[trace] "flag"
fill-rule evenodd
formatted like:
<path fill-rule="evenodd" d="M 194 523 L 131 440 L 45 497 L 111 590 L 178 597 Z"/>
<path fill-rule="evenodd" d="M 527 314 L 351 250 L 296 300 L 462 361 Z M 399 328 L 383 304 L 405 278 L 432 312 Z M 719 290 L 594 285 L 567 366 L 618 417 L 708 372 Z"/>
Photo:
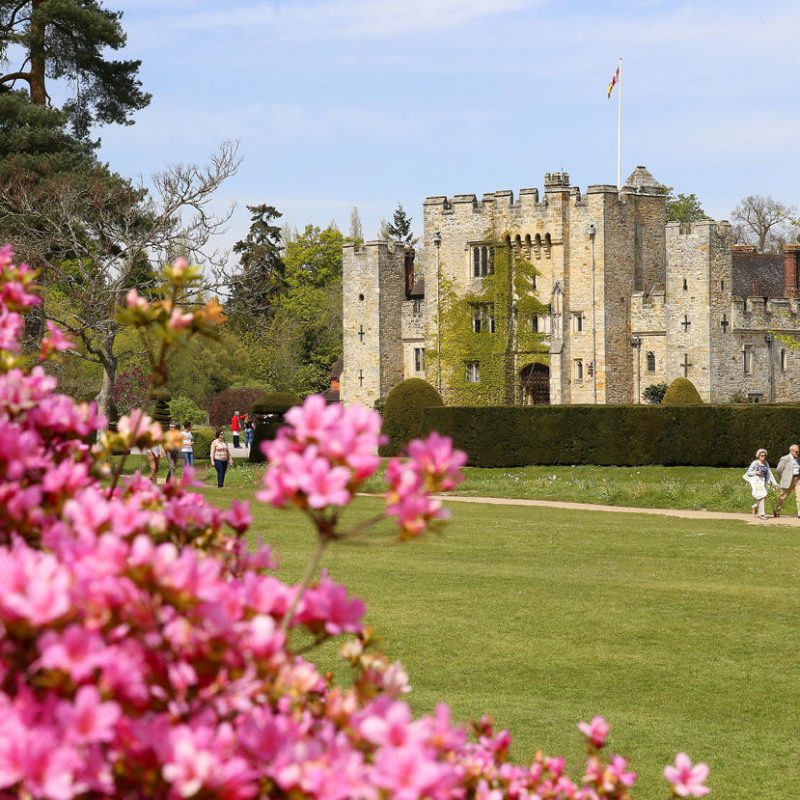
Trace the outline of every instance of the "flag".
<path fill-rule="evenodd" d="M 619 80 L 620 72 L 619 66 L 618 66 L 608 86 L 608 98 L 610 99 L 613 89 Z"/>

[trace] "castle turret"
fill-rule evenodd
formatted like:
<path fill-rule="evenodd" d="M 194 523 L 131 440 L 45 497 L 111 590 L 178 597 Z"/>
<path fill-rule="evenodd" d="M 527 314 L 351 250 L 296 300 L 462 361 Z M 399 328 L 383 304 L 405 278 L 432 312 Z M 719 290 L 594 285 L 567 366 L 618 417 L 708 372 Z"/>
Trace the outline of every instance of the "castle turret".
<path fill-rule="evenodd" d="M 395 385 L 403 379 L 403 354 L 401 334 L 401 309 L 406 297 L 410 270 L 413 264 L 402 244 L 371 240 L 358 249 L 352 243 L 343 247 L 343 369 L 341 381 L 341 396 L 344 403 L 358 403 L 371 407 Z"/>

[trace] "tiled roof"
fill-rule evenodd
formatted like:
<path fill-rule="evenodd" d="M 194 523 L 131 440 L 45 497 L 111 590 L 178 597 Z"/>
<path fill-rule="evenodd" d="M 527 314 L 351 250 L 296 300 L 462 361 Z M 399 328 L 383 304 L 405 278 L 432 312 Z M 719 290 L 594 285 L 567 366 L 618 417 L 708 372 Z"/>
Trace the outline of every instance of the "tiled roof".
<path fill-rule="evenodd" d="M 336 362 L 331 368 L 329 375 L 330 380 L 336 380 L 340 379 L 343 371 L 343 356 L 340 355 Z"/>
<path fill-rule="evenodd" d="M 777 298 L 783 297 L 785 281 L 784 272 L 784 258 L 782 254 L 768 254 L 733 251 L 732 256 L 732 292 L 733 296 L 744 298 L 750 296 L 758 297 Z"/>

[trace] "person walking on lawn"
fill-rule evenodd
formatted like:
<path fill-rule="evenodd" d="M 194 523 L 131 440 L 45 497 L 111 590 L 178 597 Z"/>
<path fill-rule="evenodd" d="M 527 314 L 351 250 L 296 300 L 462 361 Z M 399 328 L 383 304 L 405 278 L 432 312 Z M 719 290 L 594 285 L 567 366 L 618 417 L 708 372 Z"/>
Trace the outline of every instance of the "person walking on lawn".
<path fill-rule="evenodd" d="M 215 468 L 217 475 L 217 488 L 223 488 L 226 473 L 229 465 L 233 461 L 231 451 L 224 437 L 224 432 L 221 428 L 216 431 L 215 438 L 212 442 L 210 450 L 210 455 L 211 461 Z"/>
<path fill-rule="evenodd" d="M 179 445 L 182 441 L 182 436 L 180 433 L 178 423 L 171 422 L 169 428 L 169 434 L 165 449 L 168 471 L 166 482 L 170 484 L 177 476 L 178 463 L 181 456 L 181 450 Z"/>
<path fill-rule="evenodd" d="M 155 485 L 158 481 L 158 473 L 161 459 L 165 452 L 161 444 L 155 444 L 145 450 L 148 459 L 150 471 L 150 479 Z"/>
<path fill-rule="evenodd" d="M 187 421 L 184 424 L 182 454 L 184 461 L 184 465 L 192 467 L 194 466 L 193 454 L 193 442 L 194 438 L 191 429 L 191 422 Z"/>
<path fill-rule="evenodd" d="M 767 451 L 761 447 L 756 453 L 756 459 L 752 462 L 744 476 L 745 480 L 750 484 L 753 498 L 757 501 L 751 506 L 753 515 L 758 514 L 761 519 L 767 519 L 764 502 L 771 486 L 777 488 L 777 484 L 766 458 Z"/>
<path fill-rule="evenodd" d="M 800 518 L 800 446 L 792 444 L 789 449 L 789 453 L 781 457 L 776 468 L 778 475 L 781 492 L 775 503 L 773 517 L 780 517 L 780 512 L 784 504 L 794 490 L 797 502 L 797 514 Z"/>
<path fill-rule="evenodd" d="M 239 411 L 235 411 L 230 424 L 231 431 L 233 439 L 233 448 L 238 449 L 240 445 L 240 434 L 241 428 L 240 415 Z"/>

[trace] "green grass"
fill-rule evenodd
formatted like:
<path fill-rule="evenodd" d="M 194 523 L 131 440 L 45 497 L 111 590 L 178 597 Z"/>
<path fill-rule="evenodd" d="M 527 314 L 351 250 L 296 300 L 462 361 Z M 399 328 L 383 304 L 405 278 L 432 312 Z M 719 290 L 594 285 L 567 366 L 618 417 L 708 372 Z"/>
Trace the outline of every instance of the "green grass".
<path fill-rule="evenodd" d="M 576 722 L 602 712 L 612 724 L 612 749 L 629 757 L 641 775 L 638 798 L 668 797 L 660 771 L 679 749 L 711 764 L 714 796 L 729 799 L 794 797 L 800 773 L 797 619 L 800 605 L 797 533 L 793 529 L 718 521 L 704 521 L 517 507 L 453 506 L 453 520 L 444 534 L 408 544 L 371 547 L 341 546 L 328 552 L 325 562 L 334 576 L 369 603 L 368 621 L 383 636 L 386 653 L 404 662 L 415 691 L 408 697 L 417 712 L 429 712 L 439 700 L 450 703 L 457 718 L 468 721 L 488 712 L 513 733 L 515 758 L 527 759 L 535 748 L 566 755 L 573 765 L 582 762 Z M 254 534 L 262 533 L 278 554 L 283 579 L 297 580 L 312 545 L 313 535 L 302 515 L 255 506 Z M 223 505 L 234 497 L 253 497 L 233 483 L 222 492 L 207 488 L 206 495 Z M 354 504 L 353 518 L 374 513 L 381 501 L 365 497 Z M 332 664 L 332 652 L 318 654 L 324 667 Z"/>
<path fill-rule="evenodd" d="M 638 467 L 609 467 L 587 466 L 561 467 L 532 466 L 528 467 L 499 469 L 471 468 L 466 469 L 466 480 L 457 493 L 462 495 L 556 500 L 647 508 L 703 509 L 715 511 L 748 512 L 752 500 L 748 485 L 741 479 L 747 468 L 677 467 L 650 466 Z M 790 498 L 784 506 L 784 514 L 797 514 L 795 499 Z"/>
<path fill-rule="evenodd" d="M 454 494 L 466 496 L 483 496 L 505 498 L 522 498 L 647 508 L 665 508 L 748 513 L 752 502 L 748 485 L 741 479 L 746 468 L 678 467 L 649 466 L 637 467 L 576 466 L 572 467 L 532 466 L 517 468 L 465 468 L 466 480 Z M 226 476 L 226 486 L 244 489 L 254 486 L 263 473 L 263 465 L 253 465 L 238 458 Z M 216 485 L 214 469 L 204 462 L 198 465 L 199 476 L 209 485 Z M 366 484 L 365 491 L 381 492 L 384 487 L 380 475 Z M 136 467 L 146 470 L 143 457 L 132 456 L 126 465 L 126 472 Z M 796 498 L 790 497 L 782 510 L 785 515 L 797 515 Z M 772 509 L 773 495 L 767 500 L 767 508 Z M 162 463 L 160 474 L 166 475 L 166 466 Z"/>

